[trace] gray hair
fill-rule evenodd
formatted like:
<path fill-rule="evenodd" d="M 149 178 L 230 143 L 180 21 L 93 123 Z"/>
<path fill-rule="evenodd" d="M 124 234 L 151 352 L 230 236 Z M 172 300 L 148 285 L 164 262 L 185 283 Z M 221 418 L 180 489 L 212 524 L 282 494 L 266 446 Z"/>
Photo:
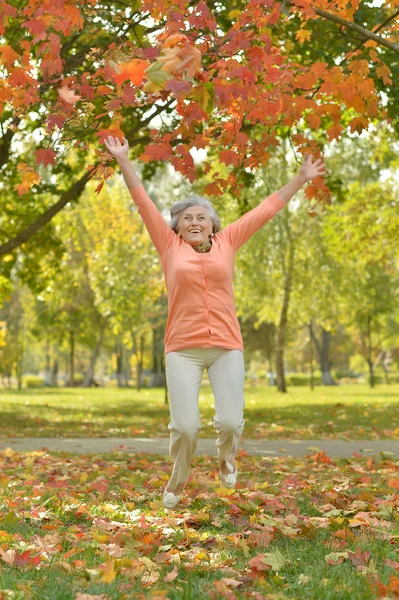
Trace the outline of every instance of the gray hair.
<path fill-rule="evenodd" d="M 205 208 L 213 224 L 213 233 L 217 233 L 221 227 L 221 222 L 211 201 L 197 194 L 192 194 L 189 198 L 179 201 L 170 208 L 171 217 L 170 228 L 178 234 L 178 223 L 181 215 L 187 208 L 195 206 L 200 206 Z"/>

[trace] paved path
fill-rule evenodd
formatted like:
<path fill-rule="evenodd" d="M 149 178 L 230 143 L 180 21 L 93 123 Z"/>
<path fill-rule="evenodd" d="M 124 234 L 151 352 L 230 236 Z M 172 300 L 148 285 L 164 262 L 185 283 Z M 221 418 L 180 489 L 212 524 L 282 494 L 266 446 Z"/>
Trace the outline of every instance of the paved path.
<path fill-rule="evenodd" d="M 62 451 L 78 453 L 101 453 L 117 451 L 132 453 L 155 453 L 163 455 L 168 455 L 169 443 L 169 438 L 28 438 L 0 438 L 0 451 L 9 447 L 17 451 L 26 451 L 39 450 L 44 448 L 50 451 Z M 347 442 L 339 440 L 278 440 L 265 442 L 258 440 L 242 439 L 238 449 L 245 449 L 249 455 L 268 456 L 302 456 L 318 451 L 324 450 L 327 455 L 333 457 L 350 457 L 356 452 L 365 456 L 382 452 L 389 452 L 399 457 L 399 441 L 389 440 L 370 441 L 366 440 Z M 200 439 L 199 440 L 196 454 L 202 454 L 216 456 L 215 439 Z"/>

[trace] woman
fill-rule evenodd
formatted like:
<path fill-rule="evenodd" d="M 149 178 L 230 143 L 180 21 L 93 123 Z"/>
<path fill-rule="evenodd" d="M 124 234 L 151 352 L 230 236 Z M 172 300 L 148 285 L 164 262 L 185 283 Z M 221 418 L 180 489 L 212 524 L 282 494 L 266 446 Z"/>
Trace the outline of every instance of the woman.
<path fill-rule="evenodd" d="M 191 460 L 196 448 L 200 422 L 198 398 L 203 370 L 207 367 L 209 379 L 215 399 L 215 416 L 214 423 L 218 436 L 216 441 L 220 468 L 220 480 L 226 487 L 234 488 L 238 475 L 235 460 L 238 444 L 244 425 L 243 413 L 244 403 L 244 367 L 242 338 L 234 304 L 233 287 L 234 260 L 237 251 L 250 237 L 283 208 L 296 192 L 308 181 L 325 173 L 325 166 L 321 159 L 313 161 L 312 155 L 306 158 L 298 175 L 283 187 L 235 222 L 220 231 L 220 221 L 211 202 L 199 196 L 180 201 L 171 208 L 171 223 L 169 227 L 145 191 L 128 158 L 128 141 L 109 136 L 104 143 L 109 153 L 116 158 L 129 190 L 161 259 L 167 290 L 169 311 L 165 334 L 166 374 L 170 400 L 170 453 L 174 461 L 173 472 L 162 496 L 165 508 L 173 508 L 179 502 L 188 477 Z"/>

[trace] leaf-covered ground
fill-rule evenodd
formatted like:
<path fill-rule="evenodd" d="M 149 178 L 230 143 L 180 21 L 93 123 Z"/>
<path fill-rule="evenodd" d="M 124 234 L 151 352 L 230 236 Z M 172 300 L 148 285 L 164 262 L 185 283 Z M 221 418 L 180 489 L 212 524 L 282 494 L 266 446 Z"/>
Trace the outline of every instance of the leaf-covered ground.
<path fill-rule="evenodd" d="M 225 599 L 246 598 L 280 600 L 287 598 L 356 600 L 399 598 L 399 460 L 388 453 L 368 458 L 332 459 L 320 452 L 302 459 L 249 457 L 242 451 L 237 460 L 240 475 L 236 491 L 220 487 L 216 458 L 195 457 L 183 502 L 174 510 L 164 510 L 160 497 L 170 473 L 170 458 L 151 455 L 76 455 L 44 452 L 18 453 L 8 449 L 0 453 L 0 598 L 49 600 L 168 599 Z"/>
<path fill-rule="evenodd" d="M 372 390 L 368 386 L 347 384 L 334 387 L 317 386 L 313 392 L 305 387 L 292 387 L 285 395 L 268 386 L 246 387 L 245 438 L 269 440 L 278 439 L 329 439 L 333 438 L 346 440 L 367 439 L 399 439 L 399 385 L 379 385 Z M 160 389 L 144 389 L 140 392 L 130 389 L 105 388 L 92 390 L 62 388 L 44 390 L 4 391 L 0 392 L 0 436 L 33 437 L 168 437 L 169 408 L 164 402 L 164 391 Z M 213 398 L 209 385 L 201 387 L 200 404 L 202 426 L 201 437 L 212 437 L 216 434 L 213 425 Z"/>

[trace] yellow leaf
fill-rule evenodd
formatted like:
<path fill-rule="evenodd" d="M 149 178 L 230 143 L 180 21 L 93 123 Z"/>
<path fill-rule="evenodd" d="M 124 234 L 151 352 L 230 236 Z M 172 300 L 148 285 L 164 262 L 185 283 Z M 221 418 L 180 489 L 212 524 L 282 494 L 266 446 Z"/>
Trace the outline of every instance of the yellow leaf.
<path fill-rule="evenodd" d="M 116 574 L 114 568 L 115 564 L 115 560 L 111 557 L 109 557 L 106 564 L 101 580 L 104 583 L 111 583 L 115 580 Z"/>
<path fill-rule="evenodd" d="M 98 530 L 94 530 L 92 534 L 94 540 L 100 543 L 106 543 L 108 540 L 108 535 L 104 534 L 101 534 Z"/>
<path fill-rule="evenodd" d="M 236 19 L 241 16 L 241 11 L 238 9 L 234 9 L 230 11 L 227 16 L 228 16 L 228 18 L 233 20 Z"/>
<path fill-rule="evenodd" d="M 217 494 L 230 496 L 231 495 L 235 493 L 235 491 L 236 490 L 223 487 L 217 487 L 215 491 Z"/>
<path fill-rule="evenodd" d="M 296 38 L 301 44 L 305 42 L 305 41 L 309 41 L 311 38 L 311 33 L 309 30 L 303 29 L 299 29 L 296 34 Z"/>

